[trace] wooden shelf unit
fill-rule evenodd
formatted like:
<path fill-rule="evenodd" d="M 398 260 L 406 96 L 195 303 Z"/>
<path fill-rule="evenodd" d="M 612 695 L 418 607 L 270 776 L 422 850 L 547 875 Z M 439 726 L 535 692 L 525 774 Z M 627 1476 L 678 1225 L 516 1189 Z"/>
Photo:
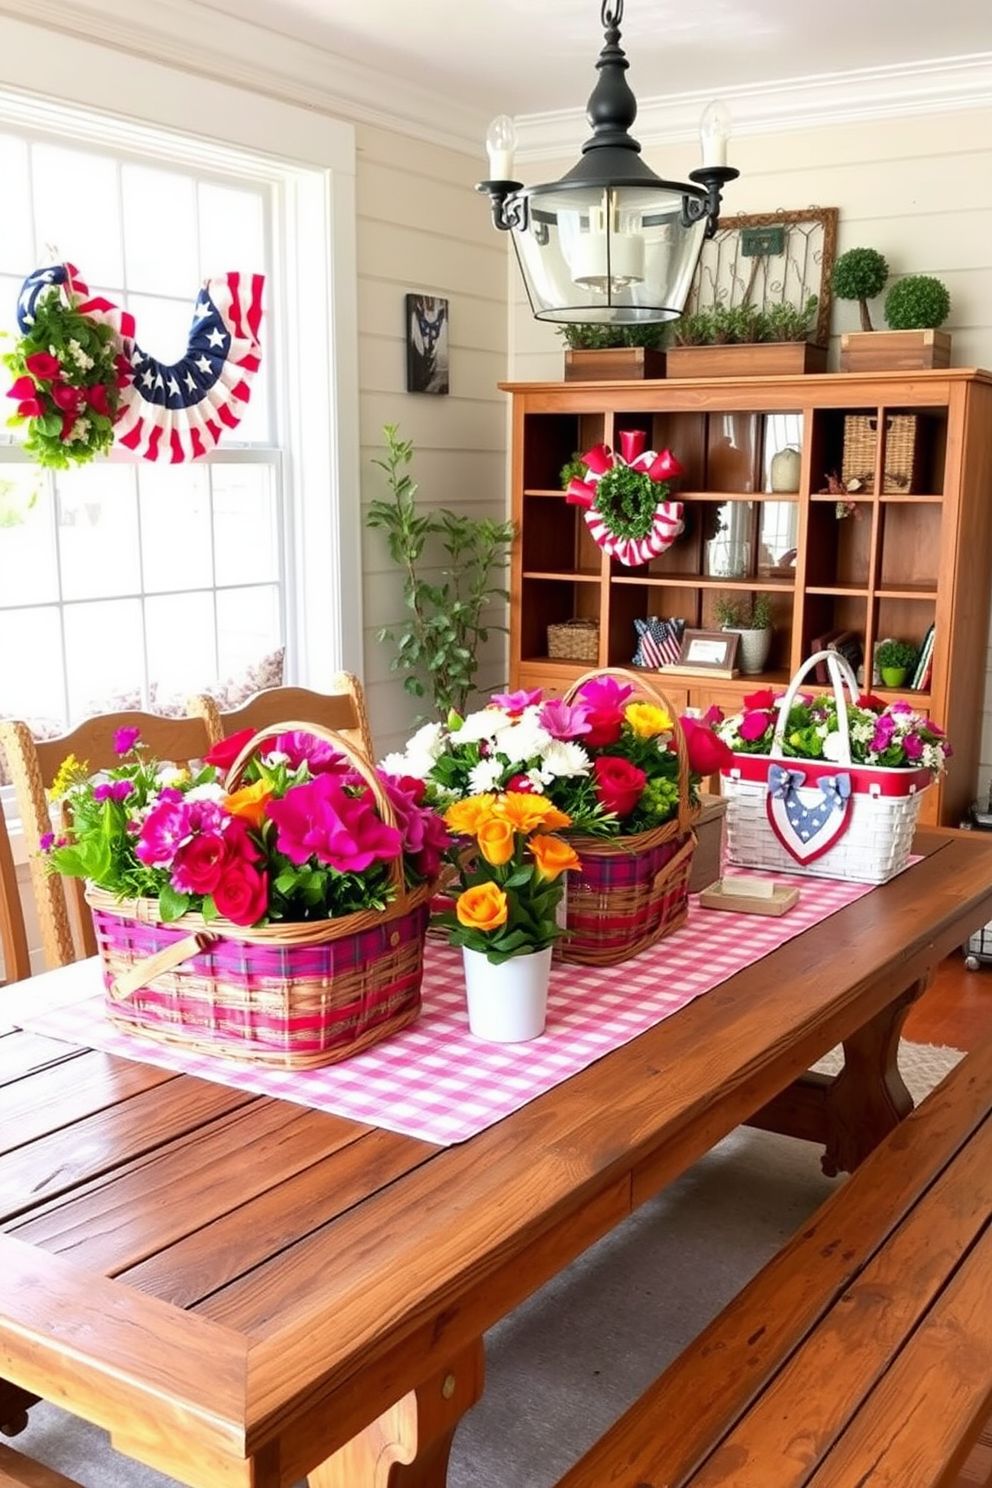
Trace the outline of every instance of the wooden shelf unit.
<path fill-rule="evenodd" d="M 955 751 L 945 778 L 924 799 L 920 822 L 956 825 L 966 816 L 976 788 L 985 684 L 992 556 L 992 373 L 972 368 L 928 371 L 621 382 L 502 384 L 513 404 L 512 513 L 518 527 L 511 568 L 511 685 L 561 692 L 592 664 L 549 659 L 546 626 L 578 617 L 599 623 L 599 666 L 629 666 L 636 646 L 635 618 L 681 616 L 691 628 L 716 629 L 714 601 L 720 593 L 766 591 L 772 598 L 774 633 L 767 673 L 730 680 L 680 678 L 663 689 L 674 706 L 738 708 L 743 695 L 759 686 L 784 684 L 824 633 L 854 631 L 868 658 L 877 640 L 891 636 L 921 644 L 931 623 L 935 626 L 932 678 L 927 692 L 872 690 L 883 696 L 902 696 L 945 728 Z M 580 508 L 566 504 L 559 479 L 563 465 L 601 442 L 618 449 L 622 430 L 644 429 L 649 449 L 671 448 L 687 472 L 672 494 L 685 504 L 685 531 L 668 551 L 648 564 L 632 569 L 603 554 L 592 540 Z M 838 518 L 836 498 L 824 492 L 828 474 L 842 477 L 847 417 L 867 416 L 875 433 L 874 471 L 861 489 L 847 493 L 854 511 Z M 885 431 L 907 415 L 915 419 L 915 444 L 905 489 L 893 489 Z M 770 457 L 787 443 L 799 444 L 803 456 L 798 493 L 771 491 Z M 710 544 L 720 530 L 723 547 L 716 569 Z"/>

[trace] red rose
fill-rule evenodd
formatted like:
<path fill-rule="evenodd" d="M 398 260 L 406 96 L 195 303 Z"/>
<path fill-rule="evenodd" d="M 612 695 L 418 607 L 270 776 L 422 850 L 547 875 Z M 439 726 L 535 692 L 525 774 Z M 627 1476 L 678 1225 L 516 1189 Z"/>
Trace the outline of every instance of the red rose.
<path fill-rule="evenodd" d="M 756 711 L 769 711 L 773 709 L 775 701 L 775 694 L 772 689 L 763 689 L 744 696 L 742 700 L 744 709 Z"/>
<path fill-rule="evenodd" d="M 212 747 L 205 756 L 205 762 L 214 766 L 225 773 L 229 770 L 246 744 L 254 735 L 255 731 L 249 728 L 238 732 L 220 741 Z"/>
<path fill-rule="evenodd" d="M 733 751 L 704 721 L 684 715 L 680 720 L 684 732 L 691 772 L 703 776 L 714 774 L 723 768 L 729 768 L 733 761 Z"/>
<path fill-rule="evenodd" d="M 586 720 L 590 728 L 581 741 L 584 745 L 593 748 L 613 745 L 620 737 L 625 718 L 624 706 L 605 701 L 594 705 L 587 705 Z"/>
<path fill-rule="evenodd" d="M 220 878 L 227 859 L 227 849 L 224 836 L 218 833 L 204 832 L 196 835 L 178 850 L 174 859 L 171 876 L 174 887 L 181 893 L 206 894 L 212 893 Z"/>
<path fill-rule="evenodd" d="M 603 756 L 594 760 L 595 790 L 597 798 L 604 809 L 622 818 L 630 814 L 638 804 L 647 782 L 647 777 L 644 771 L 623 758 Z"/>
<path fill-rule="evenodd" d="M 56 383 L 51 390 L 51 396 L 56 406 L 65 413 L 79 413 L 85 405 L 85 397 L 81 390 L 73 386 L 62 383 Z"/>
<path fill-rule="evenodd" d="M 85 398 L 87 403 L 97 414 L 107 417 L 111 417 L 111 410 L 109 404 L 107 389 L 103 384 L 97 384 L 86 389 Z"/>
<path fill-rule="evenodd" d="M 253 925 L 267 913 L 268 893 L 267 875 L 249 863 L 242 861 L 234 861 L 227 864 L 213 892 L 214 903 L 220 915 L 239 925 Z"/>
<path fill-rule="evenodd" d="M 61 365 L 58 359 L 46 352 L 39 351 L 25 358 L 25 365 L 27 370 L 33 377 L 44 380 L 49 380 L 55 377 L 61 370 Z"/>

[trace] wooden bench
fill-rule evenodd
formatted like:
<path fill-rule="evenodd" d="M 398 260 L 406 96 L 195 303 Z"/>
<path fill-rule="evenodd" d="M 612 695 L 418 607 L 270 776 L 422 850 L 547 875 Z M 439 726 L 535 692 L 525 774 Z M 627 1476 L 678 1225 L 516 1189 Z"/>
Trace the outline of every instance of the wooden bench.
<path fill-rule="evenodd" d="M 944 1488 L 992 1482 L 992 1458 L 986 1424 L 992 1414 L 992 1041 L 967 1057 L 890 1136 L 562 1480 L 557 1488 L 838 1488 Z"/>
<path fill-rule="evenodd" d="M 78 1484 L 57 1471 L 31 1459 L 0 1443 L 0 1488 L 81 1488 Z"/>

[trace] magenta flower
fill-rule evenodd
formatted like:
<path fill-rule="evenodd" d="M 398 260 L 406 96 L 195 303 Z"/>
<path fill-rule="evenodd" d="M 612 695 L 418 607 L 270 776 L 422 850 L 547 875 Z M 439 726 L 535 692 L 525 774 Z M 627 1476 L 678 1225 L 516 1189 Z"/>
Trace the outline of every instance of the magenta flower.
<path fill-rule="evenodd" d="M 543 689 L 534 690 L 519 690 L 515 692 L 502 694 L 494 694 L 491 699 L 492 703 L 503 709 L 512 717 L 519 716 L 527 707 L 540 703 L 543 695 Z"/>
<path fill-rule="evenodd" d="M 43 852 L 49 851 L 55 840 L 55 833 L 50 831 L 43 834 L 40 839 L 40 847 Z"/>
<path fill-rule="evenodd" d="M 921 758 L 923 750 L 923 744 L 919 737 L 913 734 L 907 734 L 902 741 L 904 750 L 906 755 L 909 760 L 915 761 Z"/>
<path fill-rule="evenodd" d="M 755 710 L 745 713 L 739 727 L 739 733 L 741 738 L 750 742 L 756 741 L 764 735 L 773 720 L 772 712 L 761 710 Z"/>
<path fill-rule="evenodd" d="M 539 715 L 539 723 L 553 738 L 563 741 L 569 741 L 590 732 L 591 728 L 589 721 L 590 708 L 586 703 L 568 704 L 561 700 L 548 700 L 543 706 Z"/>
<path fill-rule="evenodd" d="M 136 857 L 147 866 L 168 866 L 187 837 L 187 811 L 181 801 L 164 800 L 154 807 L 143 823 L 135 848 Z"/>
<path fill-rule="evenodd" d="M 882 753 L 890 746 L 895 729 L 895 722 L 890 716 L 884 715 L 879 717 L 876 723 L 870 746 L 872 750 Z"/>
<path fill-rule="evenodd" d="M 134 727 L 126 727 L 116 730 L 114 737 L 114 750 L 120 756 L 126 755 L 133 749 L 140 734 L 140 728 Z"/>
<path fill-rule="evenodd" d="M 272 748 L 276 751 L 286 755 L 289 769 L 294 771 L 304 764 L 308 765 L 311 774 L 347 771 L 351 769 L 350 762 L 327 742 L 303 731 L 292 731 L 278 736 Z"/>
<path fill-rule="evenodd" d="M 381 822 L 376 814 L 372 794 L 368 790 L 360 796 L 348 795 L 337 776 L 321 774 L 313 780 L 291 788 L 283 798 L 269 802 L 267 813 L 277 826 L 277 848 L 294 863 L 303 864 L 313 857 L 343 872 L 361 872 L 377 861 L 386 861 L 397 856 L 402 848 L 402 835 L 400 831 Z"/>
<path fill-rule="evenodd" d="M 25 365 L 27 370 L 33 377 L 43 380 L 48 380 L 56 376 L 61 370 L 61 364 L 57 358 L 46 352 L 40 351 L 25 357 Z"/>
<path fill-rule="evenodd" d="M 588 726 L 585 742 L 595 748 L 612 746 L 619 739 L 625 719 L 624 708 L 634 690 L 630 684 L 620 683 L 611 676 L 595 677 L 581 686 L 578 699 L 586 706 Z"/>
<path fill-rule="evenodd" d="M 404 850 L 411 858 L 414 871 L 426 878 L 435 876 L 439 870 L 443 851 L 451 845 L 452 839 L 442 819 L 435 811 L 420 804 L 425 789 L 422 781 L 386 775 L 380 771 L 378 775 L 391 804 L 398 828 L 403 836 Z"/>
<path fill-rule="evenodd" d="M 130 780 L 125 779 L 108 782 L 102 782 L 94 786 L 93 797 L 96 802 L 102 802 L 108 799 L 121 802 L 127 799 L 132 793 L 133 785 Z"/>

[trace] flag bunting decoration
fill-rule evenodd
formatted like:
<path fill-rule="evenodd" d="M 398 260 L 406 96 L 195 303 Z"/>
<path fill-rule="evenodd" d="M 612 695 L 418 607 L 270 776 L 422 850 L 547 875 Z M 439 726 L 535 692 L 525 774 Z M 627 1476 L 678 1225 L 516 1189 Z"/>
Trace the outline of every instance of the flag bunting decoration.
<path fill-rule="evenodd" d="M 646 434 L 638 429 L 620 432 L 620 453 L 613 453 L 606 444 L 599 444 L 582 457 L 587 469 L 585 477 L 572 477 L 566 491 L 566 501 L 581 507 L 592 537 L 604 551 L 629 567 L 643 564 L 667 550 L 683 530 L 683 503 L 668 500 L 670 480 L 683 474 L 683 467 L 668 448 L 660 453 L 645 449 Z"/>
<path fill-rule="evenodd" d="M 137 343 L 134 315 L 100 295 L 93 296 L 73 265 L 65 262 L 37 270 L 25 280 L 18 303 L 17 319 L 24 333 L 32 326 L 37 298 L 57 284 L 79 313 L 110 326 L 118 337 L 130 372 L 127 385 L 121 388 L 113 442 L 146 460 L 182 463 L 202 457 L 217 446 L 225 432 L 238 426 L 249 400 L 252 380 L 260 364 L 261 350 L 259 339 L 264 275 L 230 272 L 206 279 L 197 296 L 185 355 L 177 363 L 166 363 L 148 354 Z"/>

